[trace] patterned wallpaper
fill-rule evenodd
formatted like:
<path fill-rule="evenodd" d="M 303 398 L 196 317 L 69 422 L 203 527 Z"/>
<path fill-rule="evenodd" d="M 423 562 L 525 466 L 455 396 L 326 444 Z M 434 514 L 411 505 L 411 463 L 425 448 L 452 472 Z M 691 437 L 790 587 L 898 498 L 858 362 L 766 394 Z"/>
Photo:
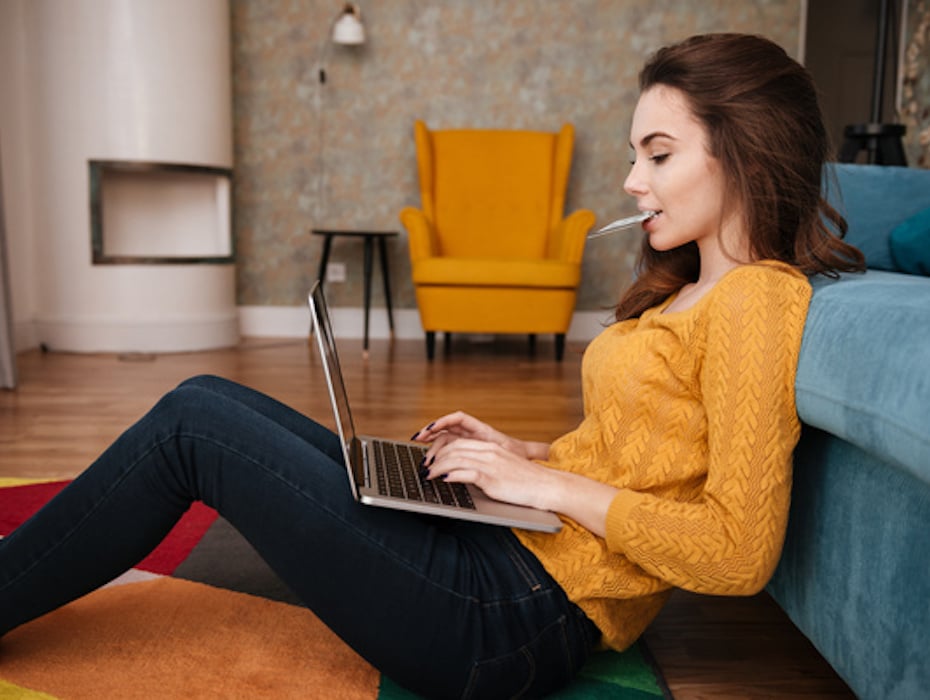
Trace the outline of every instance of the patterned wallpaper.
<path fill-rule="evenodd" d="M 904 144 L 909 165 L 913 167 L 930 168 L 930 2 L 926 0 L 908 0 L 905 29 L 904 52 L 901 80 L 901 109 L 900 120 L 907 128 Z"/>
<path fill-rule="evenodd" d="M 694 33 L 725 30 L 763 33 L 797 54 L 801 0 L 538 0 L 517 3 L 482 0 L 361 0 L 368 41 L 361 47 L 337 47 L 328 42 L 329 27 L 343 5 L 339 0 L 232 0 L 236 169 L 234 197 L 238 266 L 238 303 L 245 305 L 299 305 L 316 273 L 320 252 L 320 238 L 308 234 L 311 226 L 395 229 L 402 233 L 390 246 L 395 305 L 414 308 L 405 235 L 396 217 L 402 206 L 419 204 L 412 127 L 418 117 L 433 128 L 484 127 L 555 130 L 566 120 L 575 124 L 577 136 L 567 209 L 591 208 L 602 222 L 633 212 L 636 206 L 621 190 L 628 167 L 628 128 L 636 97 L 636 75 L 645 57 L 659 46 Z M 619 235 L 591 243 L 586 252 L 578 309 L 597 310 L 611 306 L 629 280 L 639 237 Z M 328 288 L 335 306 L 361 306 L 361 244 L 344 240 L 334 245 L 331 260 L 347 262 L 349 282 Z M 325 66 L 327 81 L 321 85 L 317 71 Z"/>

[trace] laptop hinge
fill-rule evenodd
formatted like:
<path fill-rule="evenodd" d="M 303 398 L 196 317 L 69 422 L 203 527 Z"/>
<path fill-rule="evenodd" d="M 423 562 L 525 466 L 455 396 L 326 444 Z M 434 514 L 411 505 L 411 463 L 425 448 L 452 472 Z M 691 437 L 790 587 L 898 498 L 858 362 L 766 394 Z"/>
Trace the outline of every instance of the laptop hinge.
<path fill-rule="evenodd" d="M 352 452 L 352 465 L 351 470 L 356 489 L 363 488 L 370 488 L 369 478 L 368 477 L 370 471 L 368 463 L 368 453 L 363 442 L 358 437 L 354 437 L 351 442 L 350 448 Z"/>

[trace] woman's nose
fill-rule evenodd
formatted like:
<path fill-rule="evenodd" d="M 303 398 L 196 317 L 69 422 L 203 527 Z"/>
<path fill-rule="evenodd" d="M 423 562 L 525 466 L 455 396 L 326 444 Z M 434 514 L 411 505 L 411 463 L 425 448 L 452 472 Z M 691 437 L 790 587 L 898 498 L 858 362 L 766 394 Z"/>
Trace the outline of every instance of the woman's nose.
<path fill-rule="evenodd" d="M 645 186 L 639 173 L 636 163 L 634 163 L 624 182 L 623 188 L 626 193 L 633 196 L 645 193 Z"/>

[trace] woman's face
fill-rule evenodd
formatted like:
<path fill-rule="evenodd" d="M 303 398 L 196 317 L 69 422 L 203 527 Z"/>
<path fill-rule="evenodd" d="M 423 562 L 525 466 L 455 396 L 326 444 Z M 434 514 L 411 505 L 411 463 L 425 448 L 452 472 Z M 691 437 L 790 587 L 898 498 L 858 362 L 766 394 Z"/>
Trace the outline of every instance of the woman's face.
<path fill-rule="evenodd" d="M 634 155 L 632 168 L 624 184 L 624 190 L 636 199 L 639 210 L 653 210 L 660 213 L 644 223 L 643 228 L 648 232 L 650 245 L 658 251 L 670 250 L 693 241 L 704 251 L 708 241 L 716 242 L 717 249 L 728 221 L 724 215 L 725 183 L 720 162 L 710 155 L 706 129 L 693 115 L 683 94 L 678 89 L 658 84 L 641 95 L 634 113 L 631 130 L 631 145 Z"/>

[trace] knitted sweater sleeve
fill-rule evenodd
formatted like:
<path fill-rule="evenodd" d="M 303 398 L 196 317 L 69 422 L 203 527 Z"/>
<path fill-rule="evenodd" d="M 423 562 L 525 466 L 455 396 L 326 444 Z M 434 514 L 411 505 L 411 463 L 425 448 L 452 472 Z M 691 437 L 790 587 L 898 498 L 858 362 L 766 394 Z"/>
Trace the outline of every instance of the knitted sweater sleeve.
<path fill-rule="evenodd" d="M 800 343 L 810 295 L 809 283 L 798 274 L 770 269 L 764 274 L 733 272 L 705 317 L 703 359 L 696 376 L 707 423 L 707 446 L 697 446 L 707 463 L 706 479 L 701 497 L 683 502 L 623 488 L 610 506 L 607 521 L 607 542 L 610 549 L 626 556 L 648 573 L 674 586 L 697 592 L 724 595 L 751 595 L 762 589 L 772 575 L 780 556 L 789 509 L 791 480 L 791 456 L 801 430 L 795 407 L 794 382 Z"/>

